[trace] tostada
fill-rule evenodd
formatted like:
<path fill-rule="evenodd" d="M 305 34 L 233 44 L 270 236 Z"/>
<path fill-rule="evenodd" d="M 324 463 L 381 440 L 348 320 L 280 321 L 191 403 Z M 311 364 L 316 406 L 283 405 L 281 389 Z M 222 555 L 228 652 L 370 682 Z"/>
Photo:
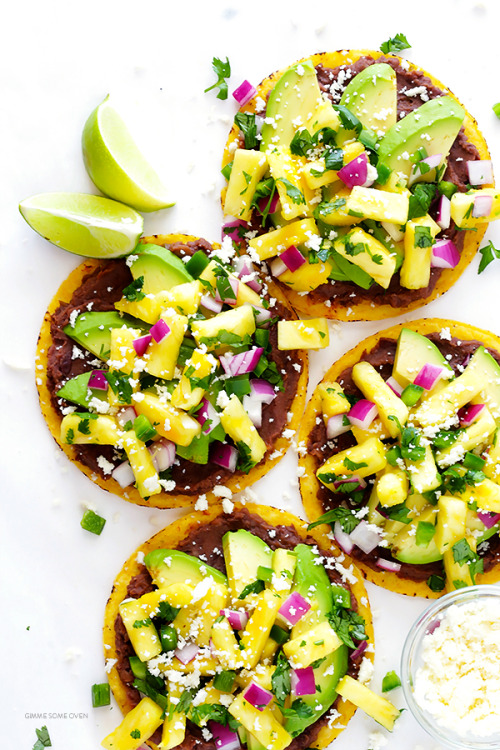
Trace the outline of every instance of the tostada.
<path fill-rule="evenodd" d="M 230 240 L 220 248 L 204 240 L 178 234 L 145 238 L 134 254 L 119 260 L 89 260 L 77 267 L 60 287 L 45 316 L 37 348 L 38 387 L 42 411 L 54 438 L 73 462 L 98 485 L 135 503 L 157 507 L 173 507 L 194 504 L 198 498 L 200 510 L 212 501 L 226 499 L 267 472 L 285 452 L 302 415 L 307 381 L 307 354 L 296 347 L 320 346 L 329 339 L 325 320 L 306 335 L 281 292 L 259 281 L 251 262 L 235 258 Z"/>
<path fill-rule="evenodd" d="M 490 220 L 500 217 L 500 197 L 494 188 L 492 167 L 487 147 L 474 119 L 442 83 L 407 60 L 367 49 L 316 54 L 270 76 L 257 87 L 255 95 L 238 112 L 224 152 L 222 171 L 228 182 L 223 194 L 224 215 L 231 218 L 224 230 L 246 243 L 254 261 L 263 263 L 297 310 L 310 315 L 322 315 L 341 320 L 374 320 L 394 316 L 425 304 L 450 288 L 474 256 Z"/>
<path fill-rule="evenodd" d="M 468 325 L 440 319 L 424 319 L 392 327 L 370 337 L 340 358 L 326 374 L 306 408 L 299 439 L 300 462 L 304 472 L 299 484 L 309 521 L 329 524 L 337 543 L 354 559 L 371 581 L 394 591 L 432 598 L 450 590 L 475 583 L 495 581 L 500 578 L 500 345 L 499 337 Z"/>
<path fill-rule="evenodd" d="M 351 689 L 354 701 L 390 730 L 400 711 L 364 686 L 372 671 L 373 633 L 368 602 L 361 574 L 351 564 L 348 570 L 341 564 L 345 557 L 339 550 L 332 551 L 317 532 L 308 533 L 306 523 L 289 513 L 266 506 L 236 505 L 232 514 L 222 514 L 219 507 L 187 515 L 154 536 L 129 558 L 116 580 L 106 608 L 104 632 L 105 656 L 111 666 L 109 681 L 115 697 L 125 717 L 121 725 L 103 740 L 104 748 L 138 748 L 145 740 L 153 748 L 247 748 L 275 750 L 325 747 L 340 733 L 354 712 L 354 704 L 338 697 Z"/>

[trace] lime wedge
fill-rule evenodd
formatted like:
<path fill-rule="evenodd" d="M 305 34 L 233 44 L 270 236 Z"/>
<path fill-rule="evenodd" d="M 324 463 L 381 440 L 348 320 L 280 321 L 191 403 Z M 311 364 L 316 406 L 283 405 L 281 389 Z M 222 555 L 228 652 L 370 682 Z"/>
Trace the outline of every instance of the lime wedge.
<path fill-rule="evenodd" d="M 143 212 L 150 212 L 171 206 L 174 202 L 169 197 L 165 188 L 157 175 L 138 149 L 122 119 L 110 103 L 108 96 L 90 115 L 84 127 L 82 138 L 83 155 L 86 168 L 90 177 L 99 190 L 106 195 L 129 205 Z"/>
<path fill-rule="evenodd" d="M 54 244 L 77 255 L 98 258 L 115 258 L 130 254 L 136 246 L 143 229 L 143 217 L 130 207 L 104 197 L 78 193 L 44 193 L 27 198 L 19 204 L 19 210 L 26 221 L 35 231 Z"/>

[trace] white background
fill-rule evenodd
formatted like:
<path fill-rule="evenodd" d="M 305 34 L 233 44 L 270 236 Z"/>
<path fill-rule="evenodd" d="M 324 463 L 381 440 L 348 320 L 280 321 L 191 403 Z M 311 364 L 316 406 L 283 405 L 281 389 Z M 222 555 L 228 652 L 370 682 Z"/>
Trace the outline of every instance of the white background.
<path fill-rule="evenodd" d="M 54 748 L 61 750 L 93 750 L 121 719 L 117 707 L 91 709 L 90 686 L 105 679 L 101 643 L 103 609 L 115 575 L 134 548 L 179 514 L 175 511 L 157 511 L 131 505 L 91 484 L 57 449 L 39 412 L 34 381 L 34 355 L 38 329 L 49 300 L 79 259 L 47 243 L 30 230 L 16 210 L 20 199 L 47 191 L 95 191 L 86 174 L 80 152 L 81 130 L 88 114 L 110 92 L 136 139 L 178 201 L 174 208 L 146 216 L 146 233 L 183 231 L 218 241 L 221 221 L 218 195 L 222 182 L 219 172 L 223 145 L 237 106 L 231 98 L 224 103 L 202 90 L 213 82 L 212 56 L 229 57 L 232 68 L 231 91 L 246 77 L 255 84 L 271 72 L 313 52 L 343 48 L 373 48 L 400 31 L 414 44 L 407 57 L 448 84 L 479 122 L 500 172 L 500 124 L 491 111 L 492 104 L 500 100 L 498 39 L 500 16 L 496 0 L 421 0 L 415 4 L 389 0 L 348 2 L 307 0 L 292 2 L 213 0 L 175 3 L 155 0 L 111 2 L 90 0 L 81 3 L 29 0 L 13 3 L 3 17 L 0 56 L 1 117 L 0 122 L 1 373 L 2 579 L 0 641 L 6 653 L 1 662 L 2 747 L 30 750 L 36 740 L 35 727 L 47 724 Z M 425 316 L 450 317 L 500 332 L 499 305 L 500 262 L 478 278 L 476 259 L 447 296 L 400 320 Z M 410 624 L 425 606 L 425 601 L 409 599 L 369 586 L 377 638 L 376 669 L 372 687 L 379 691 L 382 675 L 398 667 L 402 644 Z M 295 480 L 295 456 L 290 454 L 255 489 L 261 502 L 270 502 L 303 515 Z M 333 359 L 385 324 L 351 323 L 333 329 L 330 350 L 311 355 L 311 391 Z M 406 711 L 392 736 L 383 730 L 388 750 L 434 750 L 436 743 L 421 730 Z M 359 712 L 335 744 L 336 750 L 371 748 L 370 734 L 378 725 Z M 80 518 L 87 505 L 108 519 L 100 538 L 81 530 Z M 68 718 L 28 719 L 38 713 L 67 714 Z M 492 227 L 486 236 L 500 246 L 500 227 Z M 403 698 L 398 690 L 393 699 L 402 708 Z"/>

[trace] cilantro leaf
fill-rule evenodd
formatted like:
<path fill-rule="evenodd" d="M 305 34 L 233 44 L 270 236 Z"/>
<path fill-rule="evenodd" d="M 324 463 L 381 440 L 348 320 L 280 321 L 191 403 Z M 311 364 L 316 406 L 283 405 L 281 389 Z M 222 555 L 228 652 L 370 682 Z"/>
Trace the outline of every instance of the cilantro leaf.
<path fill-rule="evenodd" d="M 329 148 L 325 151 L 324 158 L 325 162 L 325 166 L 327 170 L 332 170 L 336 171 L 340 170 L 343 166 L 343 158 L 344 156 L 342 148 Z"/>
<path fill-rule="evenodd" d="M 285 186 L 287 195 L 292 201 L 293 203 L 298 205 L 305 204 L 305 200 L 304 195 L 302 191 L 285 178 L 278 178 L 276 181 L 281 183 Z"/>
<path fill-rule="evenodd" d="M 242 600 L 252 593 L 256 593 L 257 594 L 264 590 L 265 586 L 265 582 L 261 579 L 257 579 L 257 580 L 245 586 L 238 597 L 238 599 Z"/>
<path fill-rule="evenodd" d="M 402 50 L 411 48 L 411 45 L 404 34 L 398 33 L 392 38 L 384 42 L 380 45 L 380 49 L 384 54 L 388 54 L 397 52 Z"/>
<path fill-rule="evenodd" d="M 348 108 L 343 105 L 333 105 L 334 110 L 338 113 L 342 126 L 347 130 L 354 130 L 358 136 L 361 132 L 363 127 L 360 121 Z"/>
<path fill-rule="evenodd" d="M 374 282 L 372 278 L 363 269 L 347 260 L 333 249 L 331 256 L 331 260 L 333 260 L 336 266 L 344 276 L 343 277 L 364 289 L 369 289 Z M 332 278 L 332 273 L 336 273 L 334 268 L 329 278 Z"/>
<path fill-rule="evenodd" d="M 314 210 L 313 214 L 316 219 L 320 219 L 324 216 L 334 212 L 336 212 L 346 204 L 346 198 L 339 197 L 331 201 L 325 201 L 320 203 Z"/>
<path fill-rule="evenodd" d="M 254 149 L 257 145 L 257 128 L 255 114 L 243 112 L 238 112 L 235 116 L 234 120 L 244 135 L 245 149 Z"/>
<path fill-rule="evenodd" d="M 228 726 L 232 729 L 236 731 L 238 724 L 237 720 L 229 714 L 228 710 L 225 706 L 218 704 L 212 704 L 206 703 L 191 707 L 189 719 L 199 726 L 205 726 L 208 721 L 214 721 L 224 726 Z"/>
<path fill-rule="evenodd" d="M 432 246 L 433 242 L 430 228 L 426 226 L 417 225 L 415 228 L 415 233 L 414 246 L 420 248 L 426 248 Z"/>
<path fill-rule="evenodd" d="M 340 506 L 327 512 L 321 516 L 315 521 L 308 525 L 308 530 L 309 530 L 324 523 L 330 524 L 332 527 L 338 520 L 344 532 L 349 533 L 359 524 L 359 519 L 354 515 L 352 511 L 346 508 Z"/>
<path fill-rule="evenodd" d="M 271 677 L 272 691 L 279 706 L 283 708 L 285 700 L 291 691 L 291 685 L 290 666 L 287 659 L 281 651 L 277 656 L 276 668 Z"/>
<path fill-rule="evenodd" d="M 430 589 L 435 592 L 442 591 L 445 587 L 445 581 L 444 577 L 437 575 L 433 574 L 427 580 L 427 584 Z"/>
<path fill-rule="evenodd" d="M 483 562 L 471 548 L 467 540 L 464 537 L 452 546 L 454 561 L 458 563 L 460 566 L 467 565 L 472 583 L 475 584 L 475 575 L 483 573 Z"/>
<path fill-rule="evenodd" d="M 132 386 L 130 382 L 130 375 L 127 374 L 120 371 L 110 371 L 105 373 L 106 380 L 107 380 L 110 387 L 117 397 L 120 403 L 129 404 L 131 403 L 132 395 Z"/>
<path fill-rule="evenodd" d="M 293 155 L 306 156 L 308 152 L 313 146 L 312 140 L 312 136 L 306 128 L 297 131 L 290 142 L 290 150 Z"/>
<path fill-rule="evenodd" d="M 239 441 L 241 442 L 236 443 L 236 447 L 239 453 L 239 457 L 237 467 L 239 470 L 246 474 L 256 465 L 256 462 L 252 459 L 251 455 L 251 451 L 249 447 L 243 441 Z"/>
<path fill-rule="evenodd" d="M 212 67 L 218 78 L 216 83 L 204 90 L 204 94 L 218 87 L 217 99 L 226 100 L 228 96 L 228 85 L 225 79 L 231 76 L 231 70 L 230 63 L 227 57 L 225 62 L 215 56 L 212 61 Z"/>
<path fill-rule="evenodd" d="M 195 693 L 195 689 L 185 689 L 181 695 L 179 701 L 176 705 L 174 709 L 174 713 L 187 713 L 193 699 Z"/>
<path fill-rule="evenodd" d="M 138 278 L 133 280 L 130 284 L 123 289 L 123 295 L 127 301 L 139 301 L 143 299 L 145 295 L 142 290 L 144 283 L 144 276 L 139 276 Z"/>
<path fill-rule="evenodd" d="M 367 467 L 369 465 L 365 462 L 356 462 L 352 461 L 347 457 L 345 457 L 343 463 L 343 464 L 347 470 L 351 471 L 355 471 L 361 468 Z"/>
<path fill-rule="evenodd" d="M 431 183 L 428 184 L 420 183 L 414 187 L 409 199 L 409 207 L 408 220 L 426 215 L 436 194 L 436 186 Z"/>
<path fill-rule="evenodd" d="M 367 639 L 365 628 L 365 621 L 363 617 L 352 610 L 340 607 L 331 611 L 327 616 L 329 623 L 343 643 L 353 649 L 357 648 L 354 640 L 359 642 Z"/>
<path fill-rule="evenodd" d="M 139 729 L 134 729 L 130 732 L 130 736 L 134 739 L 138 739 L 141 737 L 141 733 Z"/>
<path fill-rule="evenodd" d="M 482 248 L 478 249 L 482 257 L 478 268 L 478 274 L 482 273 L 489 265 L 492 261 L 496 259 L 500 259 L 500 249 L 495 248 L 491 240 L 490 240 L 488 244 Z"/>

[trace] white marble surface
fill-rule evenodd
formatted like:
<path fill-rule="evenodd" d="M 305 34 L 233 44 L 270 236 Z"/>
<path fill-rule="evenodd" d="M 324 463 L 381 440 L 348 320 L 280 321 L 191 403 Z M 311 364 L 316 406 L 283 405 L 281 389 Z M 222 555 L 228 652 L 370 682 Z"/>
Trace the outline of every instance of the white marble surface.
<path fill-rule="evenodd" d="M 500 171 L 500 125 L 490 108 L 500 97 L 497 85 L 499 10 L 495 0 L 423 0 L 414 4 L 385 0 L 350 3 L 308 1 L 239 3 L 234 0 L 184 3 L 150 0 L 141 3 L 87 0 L 83 3 L 27 0 L 4 11 L 0 52 L 0 88 L 3 108 L 0 123 L 1 309 L 1 442 L 2 500 L 1 547 L 3 582 L 0 628 L 5 654 L 2 661 L 2 746 L 32 748 L 37 726 L 48 725 L 54 749 L 91 750 L 121 720 L 117 707 L 91 709 L 90 686 L 105 679 L 101 646 L 102 613 L 115 573 L 136 546 L 178 515 L 173 511 L 150 510 L 130 505 L 92 485 L 57 449 L 39 412 L 34 381 L 34 353 L 39 326 L 50 298 L 78 260 L 34 235 L 16 211 L 19 200 L 41 191 L 93 191 L 81 159 L 80 136 L 87 115 L 110 92 L 141 147 L 172 189 L 178 201 L 174 208 L 146 216 L 146 232 L 183 231 L 218 240 L 221 220 L 218 195 L 222 182 L 219 172 L 222 148 L 237 105 L 202 92 L 213 81 L 212 56 L 230 58 L 233 90 L 245 77 L 256 83 L 267 74 L 313 52 L 343 48 L 373 48 L 400 31 L 414 44 L 407 57 L 445 81 L 478 120 Z M 478 278 L 476 259 L 447 296 L 402 319 L 437 316 L 461 319 L 500 333 L 499 304 L 500 262 Z M 385 671 L 398 668 L 404 633 L 426 604 L 369 586 L 378 642 L 373 687 L 378 690 Z M 302 516 L 295 476 L 295 457 L 291 454 L 254 488 L 262 502 L 278 503 Z M 311 355 L 311 389 L 333 359 L 384 324 L 352 323 L 334 329 L 330 349 Z M 405 712 L 393 736 L 382 730 L 388 750 L 434 750 L 435 744 Z M 370 734 L 380 728 L 360 711 L 334 745 L 339 750 L 373 748 Z M 100 538 L 80 529 L 82 510 L 90 505 L 108 520 Z M 492 227 L 486 235 L 500 247 L 500 227 Z M 402 694 L 392 695 L 402 708 Z"/>

